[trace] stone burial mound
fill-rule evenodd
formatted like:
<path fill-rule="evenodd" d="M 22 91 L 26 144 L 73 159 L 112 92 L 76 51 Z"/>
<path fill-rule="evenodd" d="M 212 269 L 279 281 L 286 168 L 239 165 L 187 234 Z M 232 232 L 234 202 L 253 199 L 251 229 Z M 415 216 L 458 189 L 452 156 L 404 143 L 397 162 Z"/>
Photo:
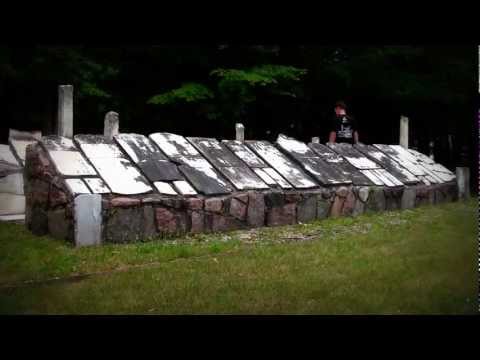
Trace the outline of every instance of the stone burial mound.
<path fill-rule="evenodd" d="M 72 139 L 56 136 L 46 136 L 26 148 L 24 176 L 26 203 L 26 225 L 35 234 L 47 234 L 73 242 L 76 246 L 106 243 L 122 243 L 168 235 L 223 231 L 246 228 L 303 223 L 328 217 L 355 216 L 367 211 L 378 211 L 413 208 L 422 204 L 433 204 L 457 199 L 457 187 L 453 173 L 424 154 L 396 145 L 361 145 L 304 143 L 280 134 L 275 144 L 265 141 L 218 140 L 211 138 L 185 137 L 169 133 L 154 133 L 148 136 L 136 134 L 118 134 L 110 141 L 101 135 L 77 135 Z"/>

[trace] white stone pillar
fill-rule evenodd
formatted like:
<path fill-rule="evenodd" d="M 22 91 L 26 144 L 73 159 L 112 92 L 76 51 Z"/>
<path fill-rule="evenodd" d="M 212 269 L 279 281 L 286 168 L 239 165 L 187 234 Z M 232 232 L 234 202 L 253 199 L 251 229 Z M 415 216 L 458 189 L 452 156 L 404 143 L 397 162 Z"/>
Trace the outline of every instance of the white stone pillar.
<path fill-rule="evenodd" d="M 104 135 L 107 140 L 108 138 L 108 141 L 112 141 L 114 136 L 119 134 L 119 114 L 115 112 L 111 111 L 105 115 L 104 126 Z"/>
<path fill-rule="evenodd" d="M 399 144 L 406 149 L 408 149 L 409 143 L 409 118 L 405 116 L 401 116 L 400 119 L 400 137 Z"/>
<path fill-rule="evenodd" d="M 470 196 L 470 169 L 467 167 L 457 167 L 456 170 L 456 177 L 458 189 L 458 195 L 459 199 L 468 199 Z"/>
<path fill-rule="evenodd" d="M 245 129 L 243 124 L 239 123 L 238 122 L 235 126 L 236 134 L 236 140 L 242 142 L 244 142 L 245 138 L 244 137 L 244 131 Z"/>
<path fill-rule="evenodd" d="M 60 85 L 58 89 L 58 107 L 57 130 L 57 135 L 62 136 L 69 138 L 73 138 L 73 85 Z"/>

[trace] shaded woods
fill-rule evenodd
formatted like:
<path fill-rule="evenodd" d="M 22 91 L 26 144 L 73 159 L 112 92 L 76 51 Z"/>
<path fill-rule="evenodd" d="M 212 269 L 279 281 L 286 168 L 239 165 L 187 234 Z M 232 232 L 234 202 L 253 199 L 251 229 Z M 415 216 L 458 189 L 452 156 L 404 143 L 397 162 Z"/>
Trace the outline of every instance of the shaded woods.
<path fill-rule="evenodd" d="M 367 143 L 398 143 L 400 115 L 410 117 L 410 144 L 428 154 L 430 141 L 435 141 L 435 159 L 453 168 L 460 160 L 458 154 L 465 151 L 472 167 L 477 166 L 476 94 L 477 50 L 475 46 L 386 46 L 246 45 L 233 44 L 193 45 L 169 45 L 106 47 L 77 46 L 73 47 L 41 46 L 0 48 L 0 89 L 1 143 L 6 141 L 9 127 L 25 130 L 40 129 L 45 134 L 54 133 L 57 107 L 57 85 L 74 84 L 74 133 L 102 133 L 104 114 L 112 109 L 120 114 L 120 131 L 146 134 L 155 131 L 175 132 L 182 135 L 234 138 L 234 122 L 243 122 L 246 127 L 246 138 L 274 140 L 280 132 L 307 142 L 313 136 L 320 136 L 321 142 L 326 142 L 328 130 L 326 124 L 333 111 L 334 101 L 344 99 L 360 125 L 360 141 Z"/>

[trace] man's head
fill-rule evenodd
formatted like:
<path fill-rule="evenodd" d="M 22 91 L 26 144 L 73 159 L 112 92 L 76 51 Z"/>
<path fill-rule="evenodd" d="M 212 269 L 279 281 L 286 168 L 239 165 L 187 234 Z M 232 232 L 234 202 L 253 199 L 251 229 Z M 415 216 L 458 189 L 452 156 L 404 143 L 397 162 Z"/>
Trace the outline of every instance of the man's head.
<path fill-rule="evenodd" d="M 334 109 L 337 116 L 344 115 L 346 114 L 346 110 L 347 106 L 346 106 L 345 102 L 341 101 L 337 101 L 335 104 L 335 108 Z"/>

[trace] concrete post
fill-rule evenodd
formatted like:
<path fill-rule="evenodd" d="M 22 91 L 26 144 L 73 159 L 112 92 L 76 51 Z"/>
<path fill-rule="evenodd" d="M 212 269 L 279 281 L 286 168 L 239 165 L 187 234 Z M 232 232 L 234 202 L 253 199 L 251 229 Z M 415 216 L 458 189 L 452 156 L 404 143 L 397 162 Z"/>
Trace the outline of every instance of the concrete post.
<path fill-rule="evenodd" d="M 399 144 L 406 149 L 408 149 L 409 143 L 409 118 L 405 116 L 401 116 L 400 119 L 400 137 Z"/>
<path fill-rule="evenodd" d="M 235 126 L 236 134 L 236 140 L 242 142 L 244 142 L 245 138 L 244 137 L 244 131 L 245 129 L 243 124 L 239 123 L 238 122 Z"/>
<path fill-rule="evenodd" d="M 457 167 L 456 170 L 456 177 L 458 189 L 458 195 L 459 199 L 468 199 L 470 196 L 470 169 L 467 167 Z"/>
<path fill-rule="evenodd" d="M 114 136 L 119 134 L 119 114 L 115 112 L 111 111 L 105 115 L 104 126 L 104 134 L 105 138 L 109 141 L 112 141 Z"/>
<path fill-rule="evenodd" d="M 319 137 L 312 137 L 311 142 L 314 143 L 320 143 L 320 141 Z"/>
<path fill-rule="evenodd" d="M 69 138 L 73 138 L 73 85 L 60 85 L 58 89 L 58 107 L 57 130 L 57 135 L 62 136 Z"/>
<path fill-rule="evenodd" d="M 433 161 L 434 159 L 434 142 L 433 140 L 429 142 L 429 156 Z"/>

